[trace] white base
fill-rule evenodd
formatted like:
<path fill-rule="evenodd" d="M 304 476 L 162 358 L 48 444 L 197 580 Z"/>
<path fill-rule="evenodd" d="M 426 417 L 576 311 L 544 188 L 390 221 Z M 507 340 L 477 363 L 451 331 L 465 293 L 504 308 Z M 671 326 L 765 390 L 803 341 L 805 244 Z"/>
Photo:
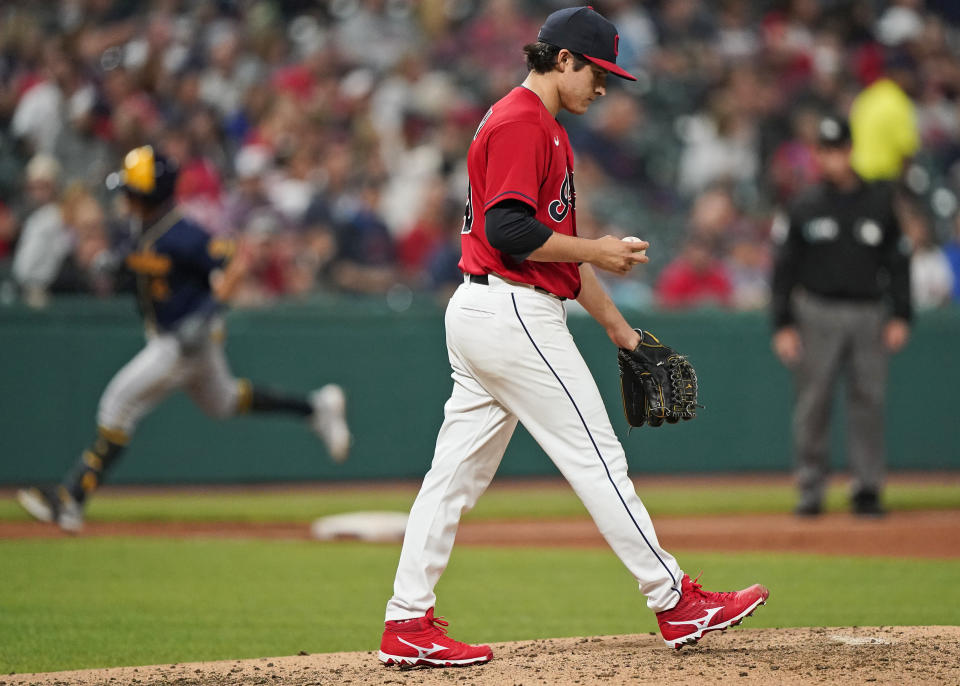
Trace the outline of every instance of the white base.
<path fill-rule="evenodd" d="M 373 512 L 354 512 L 328 516 L 315 519 L 311 526 L 311 533 L 314 538 L 321 540 L 352 539 L 374 542 L 402 542 L 406 527 L 408 515 L 402 512 Z"/>

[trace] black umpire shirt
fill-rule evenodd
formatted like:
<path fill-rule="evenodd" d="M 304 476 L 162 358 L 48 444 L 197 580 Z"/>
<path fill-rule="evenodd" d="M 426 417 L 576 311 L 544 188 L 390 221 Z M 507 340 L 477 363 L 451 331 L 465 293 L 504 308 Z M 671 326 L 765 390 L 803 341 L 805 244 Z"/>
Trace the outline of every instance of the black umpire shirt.
<path fill-rule="evenodd" d="M 852 190 L 842 190 L 830 184 L 822 184 L 805 193 L 774 221 L 772 236 L 778 246 L 773 275 L 773 317 L 775 329 L 794 323 L 790 294 L 798 287 L 823 298 L 841 301 L 877 301 L 889 299 L 894 316 L 909 321 L 912 315 L 909 276 L 909 245 L 903 235 L 893 206 L 894 187 L 886 183 L 869 183 L 862 181 Z"/>

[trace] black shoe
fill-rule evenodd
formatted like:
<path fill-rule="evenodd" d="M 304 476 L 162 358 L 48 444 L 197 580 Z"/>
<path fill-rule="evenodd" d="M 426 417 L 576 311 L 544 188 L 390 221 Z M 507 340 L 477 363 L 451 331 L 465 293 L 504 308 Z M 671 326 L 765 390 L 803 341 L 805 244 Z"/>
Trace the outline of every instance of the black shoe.
<path fill-rule="evenodd" d="M 852 509 L 853 513 L 859 516 L 872 517 L 881 517 L 887 514 L 887 511 L 880 505 L 878 493 L 871 491 L 860 491 L 852 496 Z"/>
<path fill-rule="evenodd" d="M 802 501 L 794 508 L 793 512 L 796 516 L 803 517 L 813 517 L 821 515 L 823 511 L 822 503 L 815 501 Z"/>

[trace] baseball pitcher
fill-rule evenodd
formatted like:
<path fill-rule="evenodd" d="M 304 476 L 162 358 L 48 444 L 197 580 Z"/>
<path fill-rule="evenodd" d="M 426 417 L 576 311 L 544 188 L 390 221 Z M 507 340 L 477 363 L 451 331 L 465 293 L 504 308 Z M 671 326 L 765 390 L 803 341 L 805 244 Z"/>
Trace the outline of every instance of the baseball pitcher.
<path fill-rule="evenodd" d="M 627 462 L 594 380 L 566 326 L 564 300 L 576 299 L 605 329 L 613 343 L 631 358 L 623 369 L 638 378 L 625 384 L 624 394 L 643 394 L 626 408 L 629 416 L 656 426 L 694 417 L 697 378 L 680 357 L 647 332 L 632 329 L 604 291 L 594 272 L 595 267 L 623 275 L 646 260 L 647 241 L 624 241 L 610 235 L 592 241 L 577 237 L 573 153 L 565 130 L 556 118 L 561 109 L 579 115 L 606 92 L 607 75 L 636 80 L 616 63 L 618 36 L 615 26 L 590 7 L 574 7 L 551 13 L 539 33 L 538 41 L 525 47 L 529 75 L 523 83 L 493 105 L 481 121 L 468 154 L 469 191 L 462 233 L 462 283 L 449 302 L 445 320 L 447 347 L 454 382 L 430 469 L 411 510 L 378 657 L 385 665 L 471 665 L 492 659 L 490 646 L 465 644 L 446 635 L 446 622 L 434 615 L 435 586 L 449 559 L 461 514 L 472 508 L 493 477 L 518 422 L 522 422 L 581 498 L 608 543 L 632 574 L 657 618 L 665 642 L 674 647 L 696 642 L 706 632 L 737 624 L 768 598 L 768 590 L 757 584 L 739 592 L 709 593 L 683 573 L 675 559 L 660 546 L 651 521 L 627 474 Z M 653 371 L 668 365 L 673 369 L 660 377 Z"/>

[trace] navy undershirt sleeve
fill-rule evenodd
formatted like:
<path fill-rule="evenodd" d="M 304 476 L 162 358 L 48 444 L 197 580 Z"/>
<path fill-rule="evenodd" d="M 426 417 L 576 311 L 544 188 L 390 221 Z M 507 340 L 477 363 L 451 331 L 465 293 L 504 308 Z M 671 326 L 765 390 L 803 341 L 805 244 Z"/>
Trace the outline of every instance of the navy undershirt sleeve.
<path fill-rule="evenodd" d="M 549 239 L 553 231 L 535 218 L 533 208 L 524 202 L 514 199 L 507 199 L 491 207 L 485 214 L 485 230 L 487 239 L 492 247 L 505 253 L 517 262 L 522 262 Z"/>

